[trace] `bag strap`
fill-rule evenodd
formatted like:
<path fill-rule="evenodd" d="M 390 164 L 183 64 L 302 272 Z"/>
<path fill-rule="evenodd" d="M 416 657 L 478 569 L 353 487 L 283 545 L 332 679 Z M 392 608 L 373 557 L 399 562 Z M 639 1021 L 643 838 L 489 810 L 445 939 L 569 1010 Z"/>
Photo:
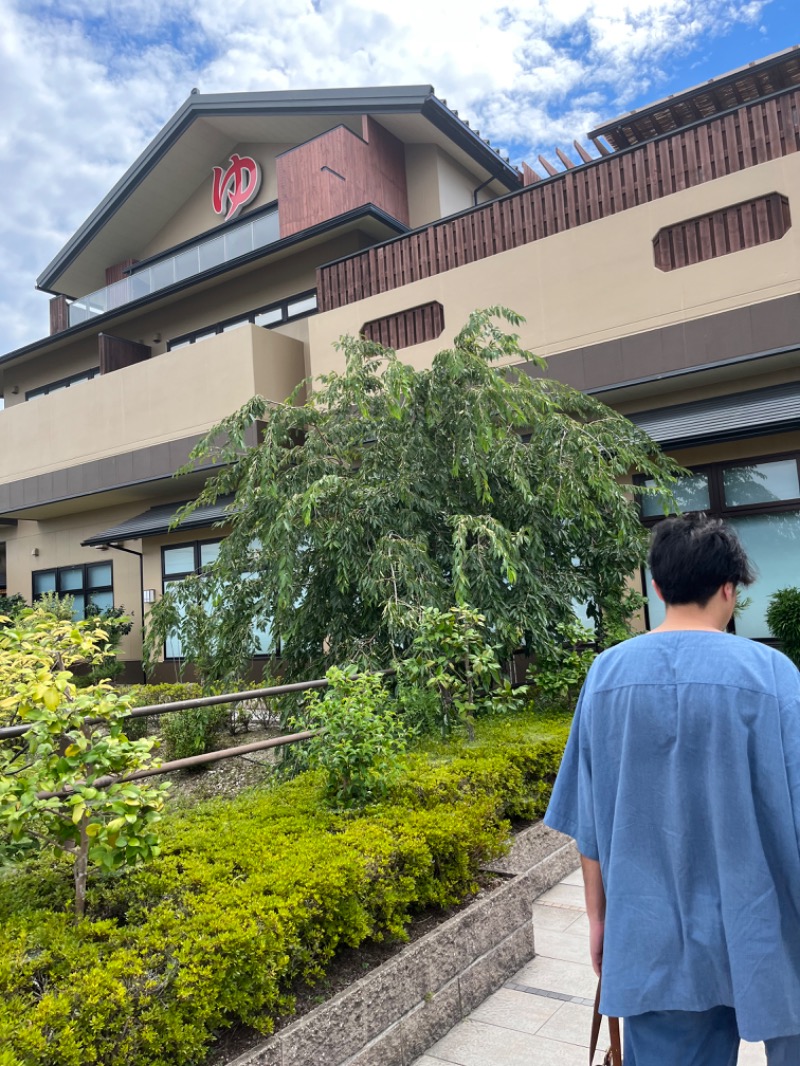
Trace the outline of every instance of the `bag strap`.
<path fill-rule="evenodd" d="M 602 1019 L 599 1008 L 601 991 L 601 982 L 599 979 L 594 1003 L 589 1052 L 589 1066 L 593 1066 L 593 1062 L 597 1047 Z M 608 1017 L 611 1044 L 610 1051 L 610 1066 L 623 1066 L 619 1018 Z"/>

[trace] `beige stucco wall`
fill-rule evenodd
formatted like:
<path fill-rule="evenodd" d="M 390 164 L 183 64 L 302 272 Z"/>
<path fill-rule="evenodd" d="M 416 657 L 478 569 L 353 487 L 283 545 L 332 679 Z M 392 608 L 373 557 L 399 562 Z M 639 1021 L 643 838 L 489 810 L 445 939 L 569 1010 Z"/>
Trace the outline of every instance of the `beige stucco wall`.
<path fill-rule="evenodd" d="M 110 508 L 102 508 L 44 521 L 21 521 L 15 529 L 0 533 L 0 539 L 6 539 L 9 582 L 8 595 L 21 594 L 29 603 L 32 596 L 32 575 L 34 571 L 87 563 L 111 563 L 113 568 L 114 604 L 124 608 L 134 621 L 133 631 L 122 639 L 120 658 L 126 661 L 140 661 L 142 652 L 141 589 L 152 589 L 159 600 L 163 592 L 161 546 L 218 539 L 228 530 L 211 528 L 175 533 L 125 542 L 124 547 L 143 554 L 141 584 L 139 559 L 133 555 L 113 549 L 106 551 L 81 546 L 81 541 L 147 510 L 149 505 L 138 502 Z M 187 495 L 178 493 L 173 498 L 159 499 L 158 503 L 183 502 Z M 145 618 L 150 606 L 144 604 Z"/>
<path fill-rule="evenodd" d="M 82 371 L 99 366 L 99 353 L 97 336 L 91 336 L 76 340 L 69 348 L 43 354 L 39 358 L 8 367 L 4 374 L 4 395 L 6 409 L 26 402 L 25 395 L 26 391 L 48 384 Z M 17 394 L 13 392 L 14 386 L 18 389 Z"/>
<path fill-rule="evenodd" d="M 209 168 L 207 176 L 186 202 L 184 206 L 159 233 L 155 238 L 143 246 L 136 257 L 143 260 L 157 254 L 219 226 L 224 220 L 224 216 L 216 215 L 212 206 L 213 173 Z M 262 180 L 258 194 L 243 210 L 239 217 L 243 219 L 251 212 L 277 199 L 276 156 L 293 146 L 286 144 L 262 144 L 242 143 L 232 149 L 229 155 L 235 152 L 241 156 L 250 156 L 261 166 Z M 219 159 L 217 164 L 225 170 L 229 164 L 229 157 Z"/>
<path fill-rule="evenodd" d="M 771 192 L 787 194 L 797 217 L 800 201 L 794 194 L 800 186 L 800 153 L 746 170 L 494 256 L 317 316 L 310 323 L 310 357 L 314 375 L 327 372 L 336 364 L 329 345 L 339 335 L 357 330 L 362 323 L 436 299 L 444 305 L 446 328 L 442 338 L 403 350 L 403 358 L 417 367 L 425 366 L 461 327 L 472 309 L 497 304 L 508 306 L 527 317 L 519 332 L 525 346 L 544 356 L 796 292 L 800 275 L 800 220 L 796 222 L 782 240 L 666 273 L 654 266 L 652 241 L 660 228 Z"/>
<path fill-rule="evenodd" d="M 8 594 L 20 593 L 29 603 L 32 596 L 32 575 L 34 571 L 86 563 L 111 563 L 113 567 L 114 604 L 125 608 L 134 620 L 134 628 L 121 644 L 121 657 L 127 661 L 141 658 L 141 597 L 138 558 L 119 551 L 102 552 L 95 548 L 81 547 L 81 541 L 147 509 L 142 503 L 79 513 L 39 522 L 21 520 L 15 529 L 3 534 L 7 547 Z M 129 545 L 138 550 L 138 542 Z"/>
<path fill-rule="evenodd" d="M 406 172 L 409 207 L 409 220 L 412 228 L 424 225 L 441 217 L 438 169 L 438 150 L 435 145 L 407 144 L 405 148 Z"/>
<path fill-rule="evenodd" d="M 302 343 L 249 324 L 233 331 L 114 372 L 74 387 L 0 413 L 0 481 L 10 481 L 202 432 L 238 408 L 258 391 L 282 401 L 304 374 L 305 365 Z"/>

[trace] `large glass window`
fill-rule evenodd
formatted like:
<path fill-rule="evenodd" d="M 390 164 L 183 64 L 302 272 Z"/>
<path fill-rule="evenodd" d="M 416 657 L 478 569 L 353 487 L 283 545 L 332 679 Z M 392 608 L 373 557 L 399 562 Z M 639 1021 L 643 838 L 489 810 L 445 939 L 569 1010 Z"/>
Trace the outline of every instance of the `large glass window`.
<path fill-rule="evenodd" d="M 201 573 L 215 562 L 219 554 L 221 540 L 197 542 L 162 548 L 162 561 L 163 583 L 164 589 L 190 575 Z M 257 655 L 271 655 L 277 651 L 276 641 L 270 624 L 253 627 Z M 182 643 L 177 635 L 171 635 L 165 644 L 165 657 L 169 659 L 184 657 Z M 245 580 L 253 575 L 245 574 Z"/>
<path fill-rule="evenodd" d="M 723 518 L 736 529 L 757 573 L 756 582 L 740 594 L 740 601 L 748 603 L 734 618 L 733 626 L 737 634 L 755 639 L 771 639 L 765 615 L 771 595 L 780 588 L 800 582 L 800 452 L 786 456 L 757 458 L 743 462 L 714 464 L 692 472 L 678 483 L 675 495 L 683 512 L 702 511 Z M 650 572 L 645 569 L 643 576 L 650 628 L 657 626 L 664 618 L 664 607 L 652 588 Z M 656 497 L 642 497 L 642 516 L 646 525 L 652 526 L 664 516 L 663 508 Z"/>
<path fill-rule="evenodd" d="M 101 611 L 114 606 L 112 562 L 104 562 L 93 564 L 79 564 L 72 566 L 34 571 L 32 577 L 32 597 L 34 602 L 39 599 L 46 593 L 55 593 L 61 596 L 71 596 L 74 602 L 73 617 L 77 620 L 84 618 L 86 609 L 90 604 Z"/>

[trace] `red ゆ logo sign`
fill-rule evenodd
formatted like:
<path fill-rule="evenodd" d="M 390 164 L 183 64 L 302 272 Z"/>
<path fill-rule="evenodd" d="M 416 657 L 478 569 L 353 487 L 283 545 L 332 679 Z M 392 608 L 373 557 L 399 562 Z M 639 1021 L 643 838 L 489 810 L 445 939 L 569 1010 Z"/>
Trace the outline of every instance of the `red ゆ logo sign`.
<path fill-rule="evenodd" d="M 242 157 L 235 153 L 230 156 L 230 166 L 225 171 L 220 167 L 213 167 L 213 178 L 212 201 L 213 209 L 216 214 L 225 215 L 225 222 L 235 218 L 246 204 L 257 195 L 261 182 L 261 171 L 255 160 L 250 157 Z"/>

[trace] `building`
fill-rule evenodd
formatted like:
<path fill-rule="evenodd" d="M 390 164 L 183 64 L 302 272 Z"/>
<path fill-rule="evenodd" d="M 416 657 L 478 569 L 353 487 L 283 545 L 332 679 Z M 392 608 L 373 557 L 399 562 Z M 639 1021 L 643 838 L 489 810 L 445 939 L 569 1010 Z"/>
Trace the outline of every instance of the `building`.
<path fill-rule="evenodd" d="M 588 134 L 594 151 L 579 146 L 517 171 L 426 87 L 191 96 L 40 276 L 36 285 L 51 294 L 50 336 L 0 357 L 0 574 L 6 567 L 8 591 L 29 598 L 49 589 L 74 595 L 77 604 L 124 605 L 138 623 L 123 648 L 130 678 L 139 676 L 142 614 L 168 583 L 212 560 L 221 533 L 214 508 L 194 514 L 190 524 L 168 532 L 176 507 L 193 496 L 208 471 L 173 478 L 201 434 L 256 393 L 280 402 L 300 380 L 336 368 L 335 339 L 359 331 L 396 348 L 422 367 L 475 307 L 501 303 L 527 316 L 522 342 L 548 359 L 549 373 L 603 399 L 644 427 L 693 474 L 680 486 L 685 506 L 722 513 L 736 524 L 761 573 L 738 631 L 763 640 L 765 601 L 774 589 L 800 580 L 800 229 L 791 222 L 800 197 L 800 48 L 793 48 L 606 124 Z"/>

